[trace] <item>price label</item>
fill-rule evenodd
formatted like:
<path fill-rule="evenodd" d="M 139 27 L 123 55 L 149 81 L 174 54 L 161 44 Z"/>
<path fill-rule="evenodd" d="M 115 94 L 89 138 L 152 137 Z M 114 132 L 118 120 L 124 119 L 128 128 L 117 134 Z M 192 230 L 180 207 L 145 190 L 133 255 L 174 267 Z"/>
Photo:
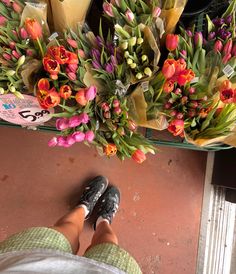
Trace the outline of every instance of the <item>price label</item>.
<path fill-rule="evenodd" d="M 5 95 L 0 95 L 0 118 L 11 123 L 20 125 L 25 126 L 36 126 L 44 123 L 51 119 L 54 112 L 54 109 L 45 110 L 41 108 L 36 98 L 28 95 L 24 95 L 24 99 L 20 99 L 16 97 L 12 94 Z"/>

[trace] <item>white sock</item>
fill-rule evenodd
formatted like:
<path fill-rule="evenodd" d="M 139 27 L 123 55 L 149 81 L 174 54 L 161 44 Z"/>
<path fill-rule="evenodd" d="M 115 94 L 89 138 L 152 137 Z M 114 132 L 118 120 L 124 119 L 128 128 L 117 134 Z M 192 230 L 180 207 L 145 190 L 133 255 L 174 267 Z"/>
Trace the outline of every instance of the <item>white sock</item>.
<path fill-rule="evenodd" d="M 96 223 L 96 227 L 102 222 L 107 222 L 109 225 L 110 223 L 109 222 L 110 221 L 100 216 L 97 220 Z"/>
<path fill-rule="evenodd" d="M 86 218 L 89 213 L 89 211 L 86 205 L 82 204 L 81 204 L 76 207 L 78 208 L 83 208 L 85 212 L 85 216 Z"/>

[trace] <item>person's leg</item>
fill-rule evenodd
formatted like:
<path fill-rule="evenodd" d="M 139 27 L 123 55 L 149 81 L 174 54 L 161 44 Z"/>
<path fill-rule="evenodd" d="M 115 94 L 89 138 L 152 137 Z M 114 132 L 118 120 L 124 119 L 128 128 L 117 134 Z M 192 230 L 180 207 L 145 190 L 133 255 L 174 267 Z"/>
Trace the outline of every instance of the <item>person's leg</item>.
<path fill-rule="evenodd" d="M 89 217 L 92 212 L 95 205 L 98 200 L 105 191 L 107 187 L 108 183 L 108 179 L 102 176 L 98 176 L 91 181 L 86 187 L 79 201 L 79 206 L 63 217 L 57 221 L 55 225 L 51 228 L 63 234 L 67 238 L 71 245 L 73 253 L 77 253 L 79 248 L 79 238 L 81 233 L 83 229 L 84 221 Z"/>

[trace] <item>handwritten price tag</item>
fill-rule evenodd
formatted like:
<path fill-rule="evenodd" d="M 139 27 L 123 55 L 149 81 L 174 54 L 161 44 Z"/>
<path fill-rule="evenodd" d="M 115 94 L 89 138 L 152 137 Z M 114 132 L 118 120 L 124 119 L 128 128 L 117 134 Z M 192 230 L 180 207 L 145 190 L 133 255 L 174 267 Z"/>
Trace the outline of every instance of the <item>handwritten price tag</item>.
<path fill-rule="evenodd" d="M 12 94 L 5 95 L 0 95 L 0 118 L 4 120 L 14 124 L 18 124 L 24 126 L 36 126 L 44 123 L 51 119 L 51 114 L 55 113 L 53 109 L 47 110 L 42 109 L 39 104 L 36 98 L 28 95 L 24 95 L 24 99 L 17 98 Z"/>

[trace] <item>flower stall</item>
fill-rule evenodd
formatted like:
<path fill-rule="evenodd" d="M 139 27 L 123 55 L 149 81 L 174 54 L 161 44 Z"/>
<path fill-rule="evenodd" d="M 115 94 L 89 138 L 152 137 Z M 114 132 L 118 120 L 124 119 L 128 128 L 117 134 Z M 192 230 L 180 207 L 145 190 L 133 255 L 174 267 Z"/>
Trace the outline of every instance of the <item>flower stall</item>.
<path fill-rule="evenodd" d="M 221 1 L 221 8 L 214 14 L 201 13 L 195 19 L 195 24 L 180 21 L 187 1 L 183 0 L 121 0 L 101 1 L 103 11 L 94 15 L 94 6 L 99 5 L 94 1 L 90 14 L 91 0 L 82 1 L 70 0 L 25 1 L 0 0 L 0 125 L 17 125 L 33 129 L 37 128 L 55 132 L 55 136 L 47 143 L 51 147 L 59 146 L 67 148 L 82 142 L 89 146 L 95 146 L 100 154 L 108 157 L 116 156 L 123 160 L 129 157 L 141 164 L 146 158 L 148 153 L 156 153 L 155 144 L 165 145 L 203 150 L 228 148 L 236 145 L 236 47 L 235 18 L 236 0 L 227 3 Z"/>

